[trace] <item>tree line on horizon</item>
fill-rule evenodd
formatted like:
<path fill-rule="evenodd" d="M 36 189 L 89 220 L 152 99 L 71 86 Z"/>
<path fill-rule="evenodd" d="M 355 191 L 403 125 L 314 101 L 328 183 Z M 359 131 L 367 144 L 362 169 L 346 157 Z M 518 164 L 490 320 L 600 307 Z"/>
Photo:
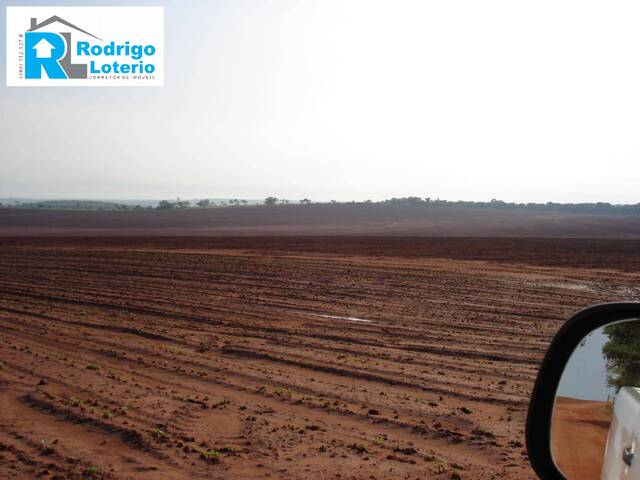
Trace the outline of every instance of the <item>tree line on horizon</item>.
<path fill-rule="evenodd" d="M 606 202 L 561 203 L 555 202 L 537 203 L 533 202 L 525 203 L 507 202 L 496 199 L 488 201 L 450 201 L 437 198 L 412 196 L 408 197 L 395 197 L 379 201 L 366 200 L 362 201 L 340 201 L 332 200 L 328 202 L 317 202 L 306 198 L 296 201 L 270 196 L 263 200 L 262 205 L 271 207 L 276 206 L 286 206 L 291 204 L 308 205 L 343 205 L 384 206 L 401 206 L 418 207 L 422 206 L 474 208 L 514 210 L 547 211 L 581 214 L 605 214 L 628 215 L 640 215 L 640 203 L 634 204 L 613 204 Z M 249 201 L 241 199 L 231 199 L 227 201 L 222 201 L 217 204 L 207 199 L 200 200 L 194 204 L 178 199 L 174 201 L 162 200 L 156 209 L 208 208 L 230 206 L 247 206 Z"/>
<path fill-rule="evenodd" d="M 243 199 L 232 199 L 215 201 L 210 199 L 201 199 L 196 201 L 182 200 L 178 197 L 174 200 L 162 200 L 155 206 L 129 205 L 111 202 L 87 200 L 57 200 L 22 203 L 15 203 L 7 205 L 0 204 L 0 208 L 68 209 L 69 210 L 176 210 L 198 208 L 244 207 L 251 206 L 284 207 L 290 205 L 343 205 L 384 207 L 388 206 L 417 208 L 422 207 L 454 207 L 488 209 L 541 211 L 549 211 L 580 214 L 640 215 L 640 203 L 632 204 L 613 204 L 606 202 L 586 203 L 560 203 L 556 202 L 536 203 L 532 202 L 528 203 L 507 202 L 496 199 L 488 201 L 453 201 L 436 198 L 411 196 L 407 197 L 395 197 L 379 201 L 367 200 L 363 201 L 340 201 L 332 200 L 328 202 L 313 201 L 307 198 L 295 201 L 273 196 L 269 196 L 260 203 Z"/>

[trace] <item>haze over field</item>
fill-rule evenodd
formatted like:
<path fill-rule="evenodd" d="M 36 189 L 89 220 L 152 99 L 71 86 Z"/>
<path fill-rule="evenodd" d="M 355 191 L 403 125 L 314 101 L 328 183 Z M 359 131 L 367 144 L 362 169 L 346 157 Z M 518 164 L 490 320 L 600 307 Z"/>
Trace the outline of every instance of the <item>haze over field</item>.
<path fill-rule="evenodd" d="M 0 196 L 75 198 L 158 198 L 206 196 L 260 198 L 275 193 L 286 198 L 362 200 L 424 194 L 447 199 L 558 202 L 603 201 L 637 203 L 639 198 L 640 64 L 638 57 L 640 4 L 632 1 L 608 2 L 543 1 L 526 3 L 504 0 L 443 2 L 362 0 L 292 1 L 165 1 L 167 60 L 166 86 L 161 88 L 29 89 L 0 87 L 0 117 L 7 119 L 0 131 Z M 31 2 L 0 0 L 0 24 L 4 24 L 4 6 Z M 0 49 L 0 74 L 4 74 L 4 49 Z M 120 4 L 98 0 L 78 4 Z"/>

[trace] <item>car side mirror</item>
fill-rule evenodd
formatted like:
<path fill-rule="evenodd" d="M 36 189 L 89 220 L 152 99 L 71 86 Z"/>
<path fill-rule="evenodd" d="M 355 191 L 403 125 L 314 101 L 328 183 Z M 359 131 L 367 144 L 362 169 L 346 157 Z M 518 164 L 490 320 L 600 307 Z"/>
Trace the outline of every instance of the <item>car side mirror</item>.
<path fill-rule="evenodd" d="M 532 466 L 540 478 L 546 480 L 605 480 L 640 479 L 640 302 L 599 304 L 579 312 L 566 322 L 554 338 L 543 361 L 533 390 L 527 418 L 526 433 L 527 449 Z"/>

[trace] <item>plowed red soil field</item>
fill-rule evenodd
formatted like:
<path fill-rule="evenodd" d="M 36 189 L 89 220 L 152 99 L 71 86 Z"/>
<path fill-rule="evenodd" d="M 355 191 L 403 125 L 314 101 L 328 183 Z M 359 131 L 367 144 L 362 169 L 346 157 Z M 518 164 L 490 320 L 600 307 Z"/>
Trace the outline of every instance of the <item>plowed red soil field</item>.
<path fill-rule="evenodd" d="M 528 398 L 539 363 L 549 341 L 564 319 L 577 309 L 601 301 L 640 298 L 637 242 L 608 240 L 422 239 L 405 240 L 317 238 L 145 239 L 13 239 L 0 242 L 0 478 L 213 479 L 533 479 L 524 448 L 523 430 Z"/>

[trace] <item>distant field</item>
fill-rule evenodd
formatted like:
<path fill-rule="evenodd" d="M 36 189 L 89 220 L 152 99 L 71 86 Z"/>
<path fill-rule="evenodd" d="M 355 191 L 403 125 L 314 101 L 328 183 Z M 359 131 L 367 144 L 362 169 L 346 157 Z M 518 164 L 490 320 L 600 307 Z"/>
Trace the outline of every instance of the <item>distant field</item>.
<path fill-rule="evenodd" d="M 177 250 L 195 253 L 216 250 L 236 250 L 257 254 L 269 252 L 280 255 L 320 254 L 380 257 L 389 255 L 408 258 L 435 258 L 461 260 L 474 260 L 516 264 L 522 264 L 623 271 L 628 272 L 640 272 L 640 239 L 574 238 L 516 238 L 446 237 L 317 236 L 302 237 L 291 236 L 193 237 L 166 236 L 132 237 L 12 237 L 0 238 L 0 247 L 39 247 L 69 249 L 146 250 Z"/>
<path fill-rule="evenodd" d="M 0 209 L 0 236 L 96 236 L 142 235 L 146 236 L 271 235 L 351 235 L 384 236 L 474 236 L 497 237 L 575 237 L 640 238 L 640 216 L 602 215 L 582 215 L 565 213 L 504 209 L 491 209 L 431 206 L 323 204 L 319 205 L 257 206 L 161 211 L 107 211 L 101 212 L 56 210 Z"/>

